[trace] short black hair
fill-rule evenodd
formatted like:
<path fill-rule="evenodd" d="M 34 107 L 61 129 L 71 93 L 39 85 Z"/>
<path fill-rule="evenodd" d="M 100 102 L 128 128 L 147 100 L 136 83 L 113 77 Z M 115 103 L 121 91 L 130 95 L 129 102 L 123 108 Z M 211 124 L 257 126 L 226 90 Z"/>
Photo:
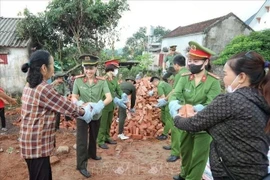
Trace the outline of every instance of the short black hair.
<path fill-rule="evenodd" d="M 186 64 L 186 60 L 184 56 L 180 55 L 176 55 L 173 60 L 173 64 L 178 64 L 180 66 L 185 66 Z"/>
<path fill-rule="evenodd" d="M 116 66 L 115 66 L 111 64 L 105 67 L 105 71 L 106 73 L 112 71 L 113 73 L 114 69 L 116 69 Z"/>
<path fill-rule="evenodd" d="M 160 80 L 160 78 L 156 76 L 152 76 L 154 77 L 151 77 L 150 82 L 153 82 L 155 79 Z"/>

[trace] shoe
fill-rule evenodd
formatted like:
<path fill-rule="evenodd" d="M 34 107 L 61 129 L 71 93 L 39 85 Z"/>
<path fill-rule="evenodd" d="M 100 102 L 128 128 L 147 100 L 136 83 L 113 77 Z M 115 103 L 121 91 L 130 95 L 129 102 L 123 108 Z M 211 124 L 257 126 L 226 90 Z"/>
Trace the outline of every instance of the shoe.
<path fill-rule="evenodd" d="M 166 140 L 167 139 L 167 135 L 161 134 L 163 135 L 157 136 L 158 141 L 159 140 Z"/>
<path fill-rule="evenodd" d="M 167 162 L 174 162 L 178 160 L 179 158 L 179 156 L 170 155 L 167 159 Z"/>
<path fill-rule="evenodd" d="M 173 175 L 173 180 L 186 180 L 183 178 L 179 175 L 175 175 L 174 177 Z"/>
<path fill-rule="evenodd" d="M 109 148 L 105 143 L 103 144 L 99 144 L 98 146 L 103 149 L 109 149 Z"/>
<path fill-rule="evenodd" d="M 163 146 L 163 149 L 167 150 L 171 150 L 171 146 L 169 145 L 165 146 Z"/>
<path fill-rule="evenodd" d="M 124 135 L 123 133 L 121 134 L 119 134 L 118 137 L 119 138 L 122 140 L 130 139 L 129 138 L 129 137 Z"/>
<path fill-rule="evenodd" d="M 91 177 L 91 175 L 86 169 L 82 169 L 78 171 L 83 175 L 83 176 L 87 178 Z"/>
<path fill-rule="evenodd" d="M 2 128 L 1 130 L 6 132 L 7 130 L 7 128 Z"/>
<path fill-rule="evenodd" d="M 117 142 L 110 139 L 106 141 L 105 142 L 105 143 L 112 144 L 117 144 Z"/>
<path fill-rule="evenodd" d="M 100 160 L 103 159 L 99 156 L 94 156 L 96 157 L 91 157 L 92 159 L 96 160 Z"/>

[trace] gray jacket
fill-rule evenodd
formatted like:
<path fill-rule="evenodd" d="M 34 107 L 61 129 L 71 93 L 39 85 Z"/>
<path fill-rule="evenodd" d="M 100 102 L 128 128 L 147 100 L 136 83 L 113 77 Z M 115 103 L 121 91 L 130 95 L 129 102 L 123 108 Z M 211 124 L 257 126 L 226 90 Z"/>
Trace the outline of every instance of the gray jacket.
<path fill-rule="evenodd" d="M 210 164 L 213 177 L 227 177 L 227 175 L 220 163 L 213 143 L 217 143 L 218 150 L 224 161 L 227 167 L 237 180 L 260 180 L 267 174 L 269 162 L 268 161 L 267 155 L 269 148 L 269 136 L 265 132 L 265 128 L 270 116 L 270 108 L 264 98 L 255 88 L 244 87 L 237 90 L 233 93 L 222 94 L 218 96 L 203 110 L 193 117 L 187 118 L 182 118 L 178 116 L 174 119 L 175 126 L 183 130 L 194 132 L 205 130 L 212 136 L 213 140 L 211 144 L 210 155 Z"/>

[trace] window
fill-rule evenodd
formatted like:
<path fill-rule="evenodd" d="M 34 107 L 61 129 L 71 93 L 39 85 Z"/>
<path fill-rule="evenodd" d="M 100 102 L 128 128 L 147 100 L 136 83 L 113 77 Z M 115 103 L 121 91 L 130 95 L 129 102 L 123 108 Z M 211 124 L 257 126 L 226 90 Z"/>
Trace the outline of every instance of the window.
<path fill-rule="evenodd" d="M 0 54 L 0 64 L 8 64 L 7 58 L 7 54 Z"/>

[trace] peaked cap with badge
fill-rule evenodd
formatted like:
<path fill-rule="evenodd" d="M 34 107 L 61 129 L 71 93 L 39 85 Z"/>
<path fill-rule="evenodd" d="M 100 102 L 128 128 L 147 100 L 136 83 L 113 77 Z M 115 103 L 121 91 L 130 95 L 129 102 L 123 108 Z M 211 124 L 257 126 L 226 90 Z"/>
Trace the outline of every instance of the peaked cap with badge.
<path fill-rule="evenodd" d="M 82 61 L 82 65 L 83 67 L 88 66 L 96 66 L 98 63 L 99 58 L 95 56 L 89 54 L 86 54 L 82 55 L 78 58 Z"/>
<path fill-rule="evenodd" d="M 109 65 L 113 65 L 118 68 L 119 68 L 119 60 L 117 59 L 112 59 L 105 62 L 105 67 L 107 67 Z"/>
<path fill-rule="evenodd" d="M 188 54 L 191 55 L 198 57 L 205 58 L 209 59 L 212 55 L 216 55 L 214 54 L 216 53 L 211 50 L 205 47 L 204 47 L 196 42 L 192 41 L 189 42 L 190 50 Z"/>

